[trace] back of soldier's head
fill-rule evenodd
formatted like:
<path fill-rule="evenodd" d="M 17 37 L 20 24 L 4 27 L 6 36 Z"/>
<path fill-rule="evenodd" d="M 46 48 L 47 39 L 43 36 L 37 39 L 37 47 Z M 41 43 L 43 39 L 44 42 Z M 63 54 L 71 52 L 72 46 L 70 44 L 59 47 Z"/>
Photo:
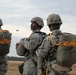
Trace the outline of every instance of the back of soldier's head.
<path fill-rule="evenodd" d="M 57 14 L 52 14 L 48 16 L 47 21 L 47 25 L 53 25 L 60 24 L 61 26 L 62 22 L 62 21 L 59 15 Z"/>
<path fill-rule="evenodd" d="M 3 24 L 2 20 L 0 18 L 0 26 L 4 25 Z"/>

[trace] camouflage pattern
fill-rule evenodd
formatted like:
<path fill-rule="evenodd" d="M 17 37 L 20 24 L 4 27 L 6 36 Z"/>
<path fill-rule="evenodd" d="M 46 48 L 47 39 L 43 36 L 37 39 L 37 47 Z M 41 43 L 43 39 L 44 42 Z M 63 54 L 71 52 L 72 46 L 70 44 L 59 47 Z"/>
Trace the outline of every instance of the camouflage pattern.
<path fill-rule="evenodd" d="M 36 74 L 37 72 L 37 67 L 32 60 L 33 59 L 29 59 L 27 62 L 25 62 L 23 70 L 24 69 L 23 71 L 23 75 L 38 75 Z"/>
<path fill-rule="evenodd" d="M 0 55 L 0 75 L 6 75 L 8 68 L 7 58 L 7 54 L 5 55 Z M 3 24 L 1 18 L 0 21 L 0 25 L 4 25 Z M 0 30 L 2 30 L 1 26 L 0 26 Z"/>
<path fill-rule="evenodd" d="M 31 23 L 32 21 L 36 21 L 40 27 L 41 26 L 40 29 L 39 28 L 34 30 L 34 29 L 32 29 L 32 34 L 28 38 L 24 38 L 20 40 L 20 44 L 25 48 L 26 52 L 25 52 L 25 55 L 24 55 L 25 57 L 24 57 L 25 58 L 25 61 L 24 60 L 23 75 L 37 75 L 35 74 L 36 72 L 37 65 L 36 65 L 37 64 L 37 57 L 35 52 L 39 46 L 40 46 L 43 40 L 43 37 L 40 30 L 41 30 L 41 27 L 43 27 L 44 25 L 42 18 L 39 17 L 34 17 L 32 18 Z M 18 49 L 18 50 L 21 50 L 21 49 Z M 24 52 L 21 52 L 21 53 L 24 53 Z M 23 55 L 23 54 L 20 54 L 20 55 Z M 21 48 L 22 48 L 22 47 Z M 19 51 L 20 52 L 20 51 Z"/>
<path fill-rule="evenodd" d="M 62 66 L 58 64 L 55 64 L 51 67 L 59 73 L 59 75 L 69 75 L 70 68 L 68 67 Z"/>
<path fill-rule="evenodd" d="M 41 46 L 40 46 L 36 52 L 38 56 L 43 57 L 41 58 L 45 58 L 48 54 L 50 51 L 50 49 L 52 53 L 51 54 L 51 58 L 52 56 L 53 51 L 51 50 L 52 46 L 53 46 L 49 35 L 43 40 L 43 41 Z M 56 37 L 55 35 L 62 33 L 61 32 L 60 30 L 55 30 L 51 33 L 53 34 L 53 38 L 57 38 Z M 39 67 L 37 68 L 41 68 L 42 67 L 38 65 Z M 39 62 L 39 64 L 40 64 L 40 63 Z"/>
<path fill-rule="evenodd" d="M 57 14 L 52 14 L 48 16 L 47 21 L 47 25 L 52 24 L 62 24 L 62 22 L 60 16 Z"/>
<path fill-rule="evenodd" d="M 27 52 L 25 48 L 21 43 L 17 43 L 16 46 L 17 47 L 16 50 L 17 54 L 20 56 L 24 56 L 26 52 Z M 18 45 L 19 46 L 17 46 L 17 45 Z"/>
<path fill-rule="evenodd" d="M 35 49 L 40 43 L 41 45 L 42 39 L 42 35 L 37 32 L 40 32 L 39 28 L 38 30 L 34 30 L 33 32 L 29 37 L 29 38 L 20 39 L 22 40 L 20 41 L 26 49 L 31 51 Z"/>
<path fill-rule="evenodd" d="M 0 75 L 6 75 L 8 69 L 7 56 L 5 54 L 4 56 L 0 56 Z"/>
<path fill-rule="evenodd" d="M 28 37 L 30 38 L 27 38 L 21 39 L 20 43 L 22 43 L 25 48 L 29 51 L 30 51 L 29 57 L 30 56 L 29 58 L 25 57 L 24 69 L 23 70 L 23 75 L 34 75 L 34 74 L 36 71 L 37 65 L 36 67 L 37 57 L 34 50 L 36 50 L 36 46 L 37 48 L 42 42 L 43 38 L 41 34 L 38 32 L 40 32 L 39 28 L 38 30 L 34 30 L 33 33 Z M 36 75 L 36 74 L 35 73 L 35 75 Z"/>
<path fill-rule="evenodd" d="M 59 74 L 54 74 L 53 71 L 50 70 L 51 68 L 51 67 L 55 70 L 61 75 L 66 75 L 66 73 L 69 71 L 66 71 L 66 72 L 59 67 L 58 68 L 62 70 L 58 71 L 59 70 L 54 68 L 56 67 L 52 67 L 56 62 L 56 58 L 54 50 L 52 50 L 52 45 L 53 47 L 50 36 L 47 36 L 43 41 L 42 45 L 40 46 L 36 52 L 38 56 L 38 68 L 41 69 L 44 61 L 47 56 L 47 60 L 48 59 L 46 63 L 47 63 L 47 65 L 50 64 L 49 74 L 50 75 L 57 75 Z M 57 42 L 58 40 L 57 38 L 56 40 L 57 36 L 58 35 L 62 33 L 60 30 L 55 30 L 53 31 L 52 32 L 52 37 L 55 39 L 53 40 Z M 50 54 L 50 59 L 49 56 L 49 52 Z M 64 73 L 64 74 L 62 73 L 63 71 Z M 49 68 L 48 65 L 47 67 Z M 51 62 L 50 60 L 51 58 Z M 63 65 L 62 67 L 64 67 Z M 48 63 L 48 62 L 49 62 L 50 63 Z M 69 70 L 69 69 L 68 68 L 68 70 Z"/>
<path fill-rule="evenodd" d="M 1 19 L 0 20 L 0 25 L 3 25 L 3 23 Z"/>
<path fill-rule="evenodd" d="M 43 27 L 44 26 L 44 22 L 43 22 L 42 18 L 38 17 L 34 17 L 34 19 L 33 17 L 31 21 L 36 21 L 38 24 L 39 25 Z"/>

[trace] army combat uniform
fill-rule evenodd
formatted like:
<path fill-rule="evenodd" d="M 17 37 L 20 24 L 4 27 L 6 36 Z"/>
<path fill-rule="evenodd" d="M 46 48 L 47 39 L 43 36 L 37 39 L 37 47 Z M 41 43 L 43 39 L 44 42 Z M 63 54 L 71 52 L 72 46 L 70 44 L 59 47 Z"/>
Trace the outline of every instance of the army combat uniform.
<path fill-rule="evenodd" d="M 43 38 L 42 38 L 42 35 L 40 33 L 37 33 L 41 31 L 37 31 L 37 32 L 35 31 L 34 33 L 32 33 L 29 39 L 24 39 L 24 43 L 23 40 L 20 41 L 23 42 L 24 47 L 27 48 L 28 50 L 30 50 L 30 54 L 29 55 L 30 57 L 29 57 L 30 59 L 28 61 L 26 61 L 26 57 L 25 57 L 25 61 L 26 61 L 24 64 L 24 71 L 23 71 L 23 75 L 27 75 L 27 74 L 30 75 L 30 74 L 32 75 L 34 71 L 35 73 L 36 67 L 37 65 L 36 66 L 37 58 L 35 52 L 32 51 L 35 50 L 35 48 L 41 44 Z M 28 74 L 28 71 L 29 71 L 29 74 Z M 32 61 L 34 61 L 34 63 Z M 31 39 L 29 40 L 29 39 Z"/>
<path fill-rule="evenodd" d="M 37 49 L 41 44 L 43 40 L 43 34 L 46 34 L 42 32 L 41 33 L 40 29 L 36 29 L 31 31 L 34 32 L 28 37 L 30 38 L 27 38 L 21 39 L 20 43 L 26 48 L 29 53 L 27 54 L 29 55 L 25 54 L 25 60 L 23 70 L 23 74 L 21 75 L 37 75 L 37 57 L 35 52 Z M 38 23 L 38 25 L 43 27 L 44 23 L 43 25 L 43 20 L 39 17 L 34 17 L 34 19 L 33 17 L 31 21 L 34 21 Z"/>
<path fill-rule="evenodd" d="M 47 24 L 48 24 L 51 31 L 52 31 L 51 35 L 52 34 L 53 41 L 53 43 L 52 43 L 52 41 L 50 35 L 47 36 L 44 40 L 42 44 L 38 49 L 36 52 L 36 53 L 38 57 L 38 75 L 42 75 L 41 72 L 42 74 L 41 70 L 42 70 L 44 66 L 43 64 L 45 61 L 46 69 L 45 67 L 46 73 L 46 75 L 68 75 L 68 73 L 70 69 L 69 67 L 63 66 L 59 64 L 61 63 L 58 63 L 56 59 L 56 55 L 57 47 L 53 47 L 55 46 L 52 44 L 55 43 L 53 44 L 57 44 L 59 41 L 59 40 L 58 36 L 62 34 L 62 33 L 59 28 L 58 25 L 59 27 L 61 23 L 62 25 L 62 22 L 59 16 L 60 15 L 55 14 L 51 14 L 48 18 L 47 20 Z M 55 26 L 54 29 L 54 31 L 52 27 L 55 25 L 57 25 L 57 30 Z"/>
<path fill-rule="evenodd" d="M 8 69 L 8 63 L 7 63 L 7 53 L 9 53 L 9 47 L 11 46 L 4 43 L 3 43 L 3 41 L 1 40 L 2 38 L 2 37 L 5 43 L 7 41 L 7 38 L 6 37 L 8 37 L 7 33 L 5 33 L 5 36 L 4 33 L 2 31 L 1 27 L 3 25 L 2 20 L 0 19 L 0 75 L 6 75 Z M 11 37 L 11 34 L 8 35 Z M 4 30 L 8 32 L 7 30 Z M 6 41 L 4 39 L 6 39 Z M 6 52 L 8 52 L 6 53 Z M 6 35 L 7 35 L 7 36 Z M 9 38 L 10 39 L 10 38 Z M 2 42 L 2 43 L 1 42 Z M 3 43 L 3 44 L 2 44 Z"/>
<path fill-rule="evenodd" d="M 0 75 L 6 75 L 8 69 L 7 56 L 8 55 L 3 55 L 5 56 L 0 56 Z"/>

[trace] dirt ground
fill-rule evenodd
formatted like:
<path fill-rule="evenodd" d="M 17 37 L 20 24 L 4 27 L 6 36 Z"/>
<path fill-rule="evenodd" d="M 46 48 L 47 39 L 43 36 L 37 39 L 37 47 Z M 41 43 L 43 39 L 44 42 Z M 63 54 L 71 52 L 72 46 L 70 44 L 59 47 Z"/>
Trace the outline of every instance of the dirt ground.
<path fill-rule="evenodd" d="M 72 70 L 70 74 L 72 75 L 76 75 L 76 64 L 74 64 L 72 68 Z"/>
<path fill-rule="evenodd" d="M 22 63 L 23 62 L 17 61 L 8 61 L 8 70 L 7 75 L 21 75 L 18 70 L 18 65 Z M 71 75 L 76 75 L 76 63 L 74 66 L 73 64 L 73 69 L 71 73 Z"/>
<path fill-rule="evenodd" d="M 8 70 L 7 75 L 21 75 L 18 70 L 18 65 L 22 63 L 23 62 L 17 61 L 8 61 Z"/>

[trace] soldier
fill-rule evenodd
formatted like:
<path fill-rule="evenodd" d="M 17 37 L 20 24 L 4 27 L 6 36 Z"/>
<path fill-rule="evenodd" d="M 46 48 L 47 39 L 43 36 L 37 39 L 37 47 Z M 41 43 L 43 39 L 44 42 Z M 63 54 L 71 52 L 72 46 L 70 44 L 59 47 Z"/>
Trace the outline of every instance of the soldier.
<path fill-rule="evenodd" d="M 31 21 L 31 26 L 32 34 L 27 38 L 25 38 L 21 39 L 20 44 L 22 44 L 21 48 L 23 46 L 25 50 L 26 48 L 27 52 L 25 54 L 25 60 L 23 70 L 23 74 L 21 75 L 36 75 L 37 74 L 36 70 L 37 71 L 36 67 L 37 69 L 37 57 L 35 52 L 37 49 L 41 44 L 43 40 L 43 38 L 47 35 L 45 33 L 40 31 L 43 27 L 44 26 L 44 22 L 43 22 L 42 18 L 38 17 L 33 17 Z M 16 49 L 19 49 L 19 45 L 18 48 Z M 20 51 L 20 53 L 21 53 L 21 52 Z"/>
<path fill-rule="evenodd" d="M 7 72 L 7 69 L 8 69 L 8 63 L 7 63 L 7 55 L 9 53 L 10 42 L 12 41 L 9 39 L 10 40 L 6 39 L 8 37 L 8 34 L 9 34 L 9 36 L 11 38 L 11 33 L 9 33 L 8 31 L 5 30 L 4 33 L 1 27 L 3 25 L 2 20 L 0 19 L 0 75 L 6 75 Z M 3 40 L 5 40 L 6 39 L 6 41 L 4 41 L 5 42 L 7 41 L 7 43 L 5 44 L 5 43 L 3 43 Z M 3 38 L 2 36 L 4 36 Z M 7 43 L 9 43 L 8 45 Z M 7 41 L 8 40 L 8 41 Z"/>
<path fill-rule="evenodd" d="M 52 33 L 51 32 L 52 35 L 53 40 L 52 41 L 50 36 L 51 36 L 51 35 L 48 35 L 43 41 L 41 46 L 40 46 L 36 52 L 36 53 L 38 57 L 38 75 L 42 75 L 43 74 L 44 75 L 42 70 L 43 70 L 44 65 L 43 64 L 45 61 L 46 65 L 46 75 L 70 75 L 68 73 L 70 69 L 69 67 L 63 66 L 56 60 L 56 54 L 57 48 L 58 46 L 55 47 L 54 44 L 57 44 L 59 41 L 59 37 L 58 36 L 62 34 L 61 29 L 60 31 L 60 27 L 62 23 L 60 16 L 57 14 L 52 14 L 48 16 L 47 20 L 47 24 L 49 28 Z"/>

